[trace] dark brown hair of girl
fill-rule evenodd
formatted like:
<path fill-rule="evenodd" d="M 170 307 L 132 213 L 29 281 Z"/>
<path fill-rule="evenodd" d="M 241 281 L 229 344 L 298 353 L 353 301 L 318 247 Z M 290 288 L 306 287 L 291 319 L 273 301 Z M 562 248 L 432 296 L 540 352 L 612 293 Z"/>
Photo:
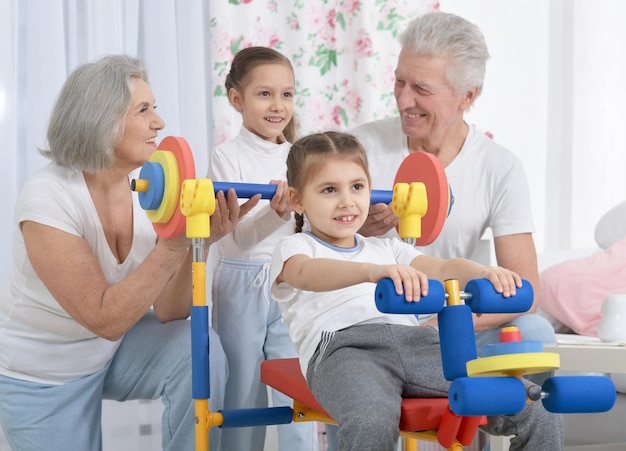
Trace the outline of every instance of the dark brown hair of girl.
<path fill-rule="evenodd" d="M 333 157 L 340 158 L 361 166 L 367 175 L 368 181 L 371 187 L 371 180 L 366 152 L 356 137 L 348 133 L 335 131 L 312 134 L 298 139 L 291 147 L 287 159 L 287 180 L 289 187 L 301 192 L 310 178 L 317 174 L 328 160 Z M 296 224 L 295 231 L 301 233 L 304 222 L 303 214 L 295 213 Z"/>
<path fill-rule="evenodd" d="M 258 46 L 253 46 L 241 50 L 235 54 L 230 70 L 226 77 L 225 84 L 227 95 L 232 88 L 242 93 L 249 81 L 249 76 L 256 67 L 266 64 L 283 64 L 289 67 L 293 73 L 293 67 L 289 59 L 279 52 L 268 47 Z M 287 141 L 292 142 L 295 140 L 297 132 L 295 114 L 286 127 L 283 133 Z"/>

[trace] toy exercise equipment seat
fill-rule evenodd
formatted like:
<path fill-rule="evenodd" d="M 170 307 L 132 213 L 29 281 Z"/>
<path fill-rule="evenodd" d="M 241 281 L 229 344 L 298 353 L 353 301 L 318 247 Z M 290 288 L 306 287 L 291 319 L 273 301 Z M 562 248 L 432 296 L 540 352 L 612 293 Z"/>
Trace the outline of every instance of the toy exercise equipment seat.
<path fill-rule="evenodd" d="M 407 438 L 420 439 L 439 442 L 445 448 L 455 450 L 470 445 L 480 425 L 486 424 L 486 416 L 457 416 L 450 410 L 448 398 L 404 398 L 401 405 L 401 412 L 400 425 L 401 435 Z M 309 389 L 301 372 L 299 362 L 297 358 L 265 360 L 261 364 L 261 381 L 267 385 L 294 399 L 294 417 L 299 421 L 310 421 L 314 420 L 330 423 L 335 423 L 328 414 L 319 404 Z M 315 415 L 319 418 L 310 418 Z"/>

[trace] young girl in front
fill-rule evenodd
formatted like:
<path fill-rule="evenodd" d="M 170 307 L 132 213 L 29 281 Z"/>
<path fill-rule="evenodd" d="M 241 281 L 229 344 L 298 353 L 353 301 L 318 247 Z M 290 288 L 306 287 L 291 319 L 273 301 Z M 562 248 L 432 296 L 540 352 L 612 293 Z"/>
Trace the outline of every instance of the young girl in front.
<path fill-rule="evenodd" d="M 218 262 L 213 278 L 213 325 L 220 337 L 229 363 L 229 375 L 226 386 L 225 409 L 264 407 L 268 405 L 267 387 L 260 382 L 260 364 L 264 359 L 294 357 L 296 353 L 277 305 L 269 293 L 269 268 L 273 249 L 280 238 L 293 232 L 293 215 L 287 197 L 286 170 L 286 157 L 295 134 L 294 115 L 294 72 L 290 61 L 280 53 L 267 47 L 249 47 L 235 54 L 225 85 L 231 105 L 241 114 L 243 122 L 240 132 L 235 138 L 214 149 L 210 159 L 209 176 L 214 181 L 276 184 L 276 192 L 270 201 L 262 200 L 238 225 L 234 232 L 220 240 Z M 311 451 L 316 447 L 315 423 L 292 423 L 278 426 L 279 451 Z M 223 429 L 222 446 L 225 451 L 263 451 L 266 428 L 262 427 Z M 272 390 L 273 405 L 291 405 L 291 399 Z"/>
<path fill-rule="evenodd" d="M 366 220 L 370 203 L 370 179 L 365 151 L 353 135 L 336 132 L 327 132 L 304 137 L 292 145 L 287 162 L 287 177 L 290 201 L 296 213 L 298 233 L 305 216 L 311 231 L 282 238 L 273 255 L 271 271 L 271 293 L 278 302 L 299 355 L 302 371 L 312 392 L 320 404 L 338 424 L 339 450 L 359 450 L 392 451 L 399 435 L 401 397 L 446 397 L 450 383 L 444 378 L 437 329 L 420 325 L 414 315 L 387 315 L 376 310 L 374 294 L 376 283 L 383 278 L 391 278 L 399 295 L 404 291 L 406 301 L 418 301 L 428 290 L 427 277 L 439 279 L 458 279 L 461 285 L 474 278 L 487 278 L 504 297 L 514 295 L 521 282 L 519 275 L 503 268 L 486 267 L 466 259 L 444 260 L 428 256 L 396 238 L 362 237 L 357 232 Z M 562 428 L 560 416 L 547 413 L 540 403 L 532 403 L 515 416 L 489 418 L 488 432 L 499 435 L 514 435 L 510 450 L 562 450 Z"/>

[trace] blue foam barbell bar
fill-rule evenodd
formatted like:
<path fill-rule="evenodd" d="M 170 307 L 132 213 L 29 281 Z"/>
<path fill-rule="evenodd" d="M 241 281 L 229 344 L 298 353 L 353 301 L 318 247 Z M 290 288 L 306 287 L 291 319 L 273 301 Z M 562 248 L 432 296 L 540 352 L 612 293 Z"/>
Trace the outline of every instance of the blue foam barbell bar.
<path fill-rule="evenodd" d="M 415 302 L 409 302 L 405 300 L 404 294 L 400 295 L 396 293 L 393 282 L 390 278 L 386 278 L 379 281 L 376 286 L 375 293 L 375 300 L 378 310 L 384 313 L 409 314 L 437 313 L 441 311 L 445 304 L 445 293 L 443 285 L 439 280 L 429 279 L 428 295 Z"/>
<path fill-rule="evenodd" d="M 593 413 L 609 411 L 614 406 L 616 399 L 616 389 L 612 380 L 605 376 L 560 376 L 547 378 L 541 389 L 547 396 L 541 400 L 547 411 L 554 413 Z"/>
<path fill-rule="evenodd" d="M 238 198 L 250 198 L 257 194 L 261 194 L 261 199 L 271 200 L 275 194 L 277 185 L 269 184 L 235 183 L 237 182 L 217 182 L 213 181 L 214 190 L 215 192 L 222 191 L 225 193 L 230 189 L 235 189 Z M 372 190 L 371 195 L 371 203 L 389 203 L 392 201 L 393 191 L 376 190 Z"/>
<path fill-rule="evenodd" d="M 451 410 L 456 414 L 462 416 L 473 416 L 484 415 L 488 416 L 499 415 L 512 415 L 518 413 L 524 409 L 527 399 L 525 385 L 520 379 L 513 377 L 480 377 L 476 378 L 462 377 L 453 381 L 448 392 L 448 397 Z"/>
<path fill-rule="evenodd" d="M 500 293 L 496 292 L 491 282 L 486 279 L 473 279 L 465 286 L 464 293 L 472 295 L 465 300 L 465 304 L 469 306 L 474 313 L 519 313 L 527 311 L 531 308 L 534 297 L 533 286 L 526 280 L 522 280 L 522 287 L 516 289 L 516 295 L 506 298 Z"/>

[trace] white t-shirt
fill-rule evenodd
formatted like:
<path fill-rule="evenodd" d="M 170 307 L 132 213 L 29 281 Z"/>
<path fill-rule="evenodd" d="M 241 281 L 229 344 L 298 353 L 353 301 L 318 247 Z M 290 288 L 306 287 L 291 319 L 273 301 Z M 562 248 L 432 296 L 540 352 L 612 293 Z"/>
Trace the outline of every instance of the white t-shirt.
<path fill-rule="evenodd" d="M 291 144 L 287 142 L 275 144 L 265 140 L 252 133 L 242 126 L 238 136 L 214 149 L 210 159 L 208 175 L 213 181 L 220 182 L 266 184 L 271 180 L 286 180 L 286 160 Z M 283 220 L 269 205 L 269 200 L 262 199 L 247 216 L 246 214 L 238 223 L 235 231 L 220 239 L 217 244 L 220 255 L 235 259 L 270 260 L 276 242 L 282 237 L 294 233 L 295 222 L 292 215 L 288 221 Z"/>
<path fill-rule="evenodd" d="M 454 198 L 454 204 L 440 234 L 432 244 L 419 249 L 430 255 L 441 258 L 465 257 L 470 258 L 485 231 L 490 227 L 494 237 L 534 232 L 529 191 L 526 176 L 521 162 L 513 153 L 496 143 L 471 125 L 468 134 L 459 155 L 444 169 Z M 400 117 L 394 117 L 365 124 L 351 131 L 361 142 L 367 151 L 373 190 L 392 190 L 396 173 L 402 162 L 409 154 L 407 138 L 402 131 Z"/>
<path fill-rule="evenodd" d="M 98 337 L 75 321 L 58 303 L 36 275 L 28 258 L 20 228 L 20 222 L 28 220 L 53 227 L 86 240 L 96 257 L 109 284 L 115 284 L 132 272 L 145 258 L 155 245 L 156 234 L 144 211 L 140 207 L 138 197 L 134 195 L 134 235 L 131 251 L 123 263 L 119 264 L 109 248 L 96 210 L 81 171 L 64 168 L 51 163 L 34 174 L 24 185 L 17 199 L 14 218 L 12 273 L 7 287 L 0 295 L 0 374 L 15 378 L 42 383 L 61 384 L 93 373 L 103 368 L 118 348 L 120 341 L 114 342 Z"/>
<path fill-rule="evenodd" d="M 327 258 L 345 261 L 360 262 L 375 262 L 379 264 L 409 264 L 422 253 L 399 239 L 356 236 L 356 246 L 352 248 L 340 248 L 325 242 L 306 232 L 292 235 L 281 240 L 276 247 L 272 260 L 270 279 L 272 296 L 279 304 L 282 315 L 289 327 L 289 333 L 299 355 L 302 372 L 306 374 L 308 363 L 314 353 L 324 331 L 337 331 L 353 325 L 369 323 L 382 323 L 408 325 L 419 325 L 415 315 L 386 314 L 377 310 L 375 303 L 375 283 L 363 283 L 337 290 L 322 292 L 303 291 L 294 288 L 286 283 L 276 284 L 276 279 L 282 270 L 284 262 L 294 255 L 306 255 L 312 258 Z"/>

